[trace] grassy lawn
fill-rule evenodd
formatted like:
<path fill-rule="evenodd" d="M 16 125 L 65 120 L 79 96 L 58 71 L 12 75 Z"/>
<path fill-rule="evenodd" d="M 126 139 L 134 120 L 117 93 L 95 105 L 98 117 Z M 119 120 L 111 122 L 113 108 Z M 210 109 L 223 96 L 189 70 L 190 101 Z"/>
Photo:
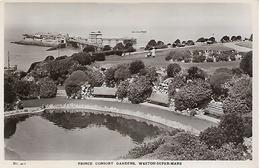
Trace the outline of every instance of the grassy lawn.
<path fill-rule="evenodd" d="M 108 56 L 106 57 L 106 61 L 98 61 L 94 64 L 100 66 L 102 66 L 110 67 L 110 66 L 119 64 L 124 63 L 129 63 L 133 61 L 134 60 L 141 60 L 147 65 L 158 67 L 165 67 L 172 62 L 166 61 L 165 62 L 165 58 L 170 51 L 178 49 L 182 50 L 186 49 L 193 50 L 204 50 L 208 49 L 217 50 L 230 50 L 230 48 L 226 47 L 220 43 L 216 43 L 216 44 L 209 45 L 189 46 L 182 48 L 173 48 L 158 50 L 156 53 L 156 57 L 154 58 L 147 58 L 145 57 L 146 53 L 137 53 L 129 55 L 123 56 L 124 57 L 114 55 L 112 56 Z M 183 69 L 186 69 L 190 67 L 195 66 L 199 67 L 203 69 L 208 73 L 211 74 L 218 68 L 222 68 L 224 67 L 232 69 L 233 68 L 239 67 L 239 65 L 240 61 L 234 61 L 232 62 L 220 62 L 210 63 L 206 62 L 202 63 L 186 63 L 178 62 L 178 64 L 180 64 Z"/>

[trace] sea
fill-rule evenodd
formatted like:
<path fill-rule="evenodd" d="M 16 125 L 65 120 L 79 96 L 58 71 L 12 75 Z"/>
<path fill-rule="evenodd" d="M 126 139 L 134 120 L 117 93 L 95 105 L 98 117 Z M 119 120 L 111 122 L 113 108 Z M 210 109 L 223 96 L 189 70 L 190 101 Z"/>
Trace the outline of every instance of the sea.
<path fill-rule="evenodd" d="M 47 32 L 68 34 L 71 36 L 79 36 L 84 38 L 88 38 L 90 32 L 95 31 L 101 31 L 104 37 L 132 37 L 137 39 L 137 43 L 136 48 L 146 47 L 145 46 L 151 39 L 155 39 L 156 41 L 161 40 L 166 44 L 168 43 L 172 43 L 178 38 L 182 40 L 186 40 L 191 39 L 195 41 L 200 37 L 209 37 L 213 35 L 210 28 L 202 34 L 199 30 L 190 31 L 189 29 L 185 28 L 160 27 L 151 29 L 147 28 L 142 30 L 133 28 L 123 27 L 81 27 L 76 25 L 68 26 L 60 26 L 46 25 L 32 26 L 28 25 L 24 26 L 5 26 L 4 35 L 4 65 L 7 66 L 8 62 L 8 54 L 9 56 L 11 65 L 17 65 L 19 70 L 27 71 L 32 63 L 35 62 L 44 60 L 48 56 L 52 56 L 56 57 L 65 55 L 70 56 L 74 53 L 81 51 L 77 49 L 68 48 L 50 51 L 47 51 L 48 47 L 35 46 L 25 45 L 19 45 L 10 42 L 22 40 L 23 36 L 21 35 L 26 33 L 31 34 L 39 32 Z M 223 33 L 216 36 L 215 34 L 216 39 L 221 38 Z M 222 30 L 219 32 L 223 32 L 226 30 Z"/>

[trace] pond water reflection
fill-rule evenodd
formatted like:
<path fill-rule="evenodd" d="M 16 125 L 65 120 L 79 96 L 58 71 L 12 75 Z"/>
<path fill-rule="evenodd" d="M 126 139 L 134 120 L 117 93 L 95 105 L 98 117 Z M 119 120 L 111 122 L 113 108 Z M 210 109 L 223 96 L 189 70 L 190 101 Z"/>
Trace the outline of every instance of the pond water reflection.
<path fill-rule="evenodd" d="M 133 119 L 126 119 L 122 117 L 116 117 L 105 114 L 83 113 L 63 113 L 44 113 L 40 116 L 22 117 L 5 120 L 5 145 L 6 149 L 5 155 L 6 159 L 42 160 L 75 160 L 116 159 L 124 155 L 137 144 L 142 143 L 144 139 L 158 135 L 162 131 L 158 127 L 148 124 L 145 122 L 140 122 Z M 10 153 L 11 150 L 12 156 Z"/>

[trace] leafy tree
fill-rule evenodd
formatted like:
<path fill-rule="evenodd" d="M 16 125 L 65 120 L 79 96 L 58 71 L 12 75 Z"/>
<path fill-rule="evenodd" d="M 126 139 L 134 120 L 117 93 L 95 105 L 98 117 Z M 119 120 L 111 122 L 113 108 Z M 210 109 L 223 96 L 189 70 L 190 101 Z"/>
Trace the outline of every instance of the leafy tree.
<path fill-rule="evenodd" d="M 106 45 L 103 47 L 103 51 L 110 51 L 112 48 L 111 49 L 110 45 Z"/>
<path fill-rule="evenodd" d="M 246 160 L 246 157 L 244 155 L 244 150 L 242 146 L 241 145 L 237 146 L 232 143 L 230 143 L 223 145 L 219 150 L 218 148 L 215 152 L 214 150 L 214 156 L 215 160 Z"/>
<path fill-rule="evenodd" d="M 180 89 L 182 87 L 186 85 L 186 80 L 184 76 L 180 75 L 176 75 L 171 81 L 169 85 L 168 86 L 168 95 L 169 99 L 170 99 L 174 98 L 176 91 L 176 89 Z"/>
<path fill-rule="evenodd" d="M 48 78 L 44 78 L 40 80 L 36 83 L 40 86 L 39 96 L 42 98 L 48 98 L 55 97 L 57 92 L 57 87 L 54 81 Z"/>
<path fill-rule="evenodd" d="M 86 76 L 85 72 L 78 70 L 79 71 L 74 71 L 65 81 L 65 90 L 68 96 L 71 96 L 76 93 L 81 89 L 81 85 L 83 85 L 87 80 L 87 74 Z"/>
<path fill-rule="evenodd" d="M 169 77 L 173 77 L 181 71 L 181 69 L 180 65 L 176 63 L 171 63 L 173 64 L 169 64 L 166 69 L 167 73 L 168 78 Z"/>
<path fill-rule="evenodd" d="M 90 65 L 92 62 L 91 57 L 88 53 L 84 52 L 78 52 L 80 53 L 75 53 L 71 56 L 72 60 L 79 61 L 77 62 L 81 65 Z"/>
<path fill-rule="evenodd" d="M 149 80 L 151 83 L 157 81 L 158 73 L 157 75 L 156 68 L 152 66 L 146 66 L 145 68 L 140 70 L 139 75 L 141 76 L 145 76 L 147 80 Z"/>
<path fill-rule="evenodd" d="M 180 44 L 181 43 L 180 39 L 177 39 L 177 41 L 176 39 L 174 43 L 176 44 Z"/>
<path fill-rule="evenodd" d="M 191 58 L 191 54 L 190 51 L 186 50 L 176 49 L 177 50 L 170 51 L 168 55 L 167 55 L 165 59 L 168 60 L 172 59 L 174 61 L 180 61 Z"/>
<path fill-rule="evenodd" d="M 131 83 L 130 82 L 129 89 L 127 95 L 128 98 L 130 102 L 134 104 L 138 104 L 144 102 L 147 98 L 151 96 L 152 90 L 152 86 L 150 82 L 143 76 L 140 77 L 135 81 Z"/>
<path fill-rule="evenodd" d="M 156 46 L 157 44 L 155 40 L 153 39 L 151 40 L 150 40 L 147 44 L 145 48 L 145 50 L 147 50 L 151 49 L 151 48 Z"/>
<path fill-rule="evenodd" d="M 236 37 L 237 41 L 241 41 L 242 39 L 243 38 L 239 35 Z"/>
<path fill-rule="evenodd" d="M 194 55 L 192 59 L 192 61 L 196 63 L 203 62 L 206 60 L 206 56 L 202 55 Z"/>
<path fill-rule="evenodd" d="M 145 67 L 144 63 L 140 60 L 134 60 L 136 61 L 132 61 L 130 64 L 129 71 L 130 69 L 131 74 L 135 74 L 139 73 L 141 69 L 145 68 Z"/>
<path fill-rule="evenodd" d="M 106 57 L 105 59 L 105 53 L 101 52 L 97 52 L 93 54 L 94 59 L 97 61 L 105 61 Z"/>
<path fill-rule="evenodd" d="M 191 46 L 189 45 L 195 45 L 195 44 L 192 40 L 188 40 L 187 43 L 187 45 Z"/>
<path fill-rule="evenodd" d="M 117 43 L 115 47 L 112 49 L 118 51 L 123 51 L 124 49 L 124 45 L 121 41 L 120 43 Z"/>
<path fill-rule="evenodd" d="M 237 37 L 236 36 L 232 36 L 231 39 L 231 41 L 237 41 Z"/>
<path fill-rule="evenodd" d="M 205 42 L 207 41 L 203 38 L 205 37 L 203 37 L 199 38 L 196 42 Z"/>
<path fill-rule="evenodd" d="M 102 74 L 102 73 L 97 70 L 90 69 L 86 71 L 85 72 L 86 76 L 86 80 L 91 86 L 92 87 L 98 87 L 102 86 L 102 85 L 104 82 L 104 78 Z"/>
<path fill-rule="evenodd" d="M 226 35 L 222 37 L 220 41 L 223 43 L 229 42 L 230 40 L 229 36 Z"/>
<path fill-rule="evenodd" d="M 108 87 L 114 87 L 115 83 L 115 79 L 114 76 L 116 69 L 116 67 L 111 67 L 107 69 L 104 74 L 105 74 L 105 79 L 104 77 L 105 82 Z"/>
<path fill-rule="evenodd" d="M 220 148 L 225 142 L 225 135 L 223 135 L 223 131 L 218 127 L 214 126 L 216 127 L 210 127 L 202 131 L 199 136 L 200 140 L 205 143 L 208 147 L 209 149 L 213 149 Z"/>
<path fill-rule="evenodd" d="M 214 37 L 210 37 L 209 40 L 210 42 L 211 40 L 214 44 L 216 41 Z"/>
<path fill-rule="evenodd" d="M 120 82 L 120 83 L 117 89 L 116 94 L 117 97 L 122 100 L 123 99 L 127 97 L 128 88 L 129 86 L 129 82 L 127 81 L 124 81 Z"/>
<path fill-rule="evenodd" d="M 116 67 L 116 71 L 114 73 L 114 78 L 117 84 L 118 83 L 121 81 L 127 80 L 126 79 L 131 77 L 131 74 L 129 64 L 120 64 Z"/>
<path fill-rule="evenodd" d="M 212 92 L 210 85 L 210 84 L 200 79 L 198 79 L 188 83 L 186 85 L 181 88 L 180 89 L 176 94 L 175 92 L 175 105 L 176 109 L 181 111 L 189 108 L 189 109 L 198 107 L 205 104 L 209 101 L 210 101 Z"/>
<path fill-rule="evenodd" d="M 195 78 L 205 79 L 207 75 L 203 70 L 195 66 L 191 67 L 188 69 L 188 71 L 187 79 L 197 79 Z"/>
<path fill-rule="evenodd" d="M 249 41 L 253 41 L 253 34 L 251 34 L 249 40 Z"/>
<path fill-rule="evenodd" d="M 83 52 L 89 53 L 90 52 L 95 52 L 96 51 L 96 47 L 93 45 L 87 45 L 83 50 Z"/>
<path fill-rule="evenodd" d="M 222 130 L 225 138 L 225 142 L 227 143 L 231 142 L 235 144 L 235 145 L 242 144 L 243 142 L 244 131 L 245 129 L 242 118 L 236 114 L 230 113 L 226 114 L 224 116 L 221 120 L 218 127 Z"/>
<path fill-rule="evenodd" d="M 40 92 L 39 85 L 36 84 L 36 83 L 32 81 L 19 80 L 15 82 L 15 91 L 18 97 L 23 100 L 28 99 L 34 99 L 38 97 L 39 95 L 39 90 Z"/>
<path fill-rule="evenodd" d="M 242 69 L 244 73 L 245 73 L 252 77 L 252 72 L 253 68 L 251 67 L 253 67 L 252 60 L 252 51 L 251 51 L 247 53 L 243 58 L 240 63 L 240 69 Z"/>

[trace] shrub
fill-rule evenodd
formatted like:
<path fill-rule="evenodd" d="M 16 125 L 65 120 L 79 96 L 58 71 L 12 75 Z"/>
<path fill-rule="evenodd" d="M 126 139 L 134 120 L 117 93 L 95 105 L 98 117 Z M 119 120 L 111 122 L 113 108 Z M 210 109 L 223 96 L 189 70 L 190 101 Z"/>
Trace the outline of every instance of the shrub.
<path fill-rule="evenodd" d="M 235 61 L 236 59 L 235 55 L 233 53 L 231 56 L 230 54 L 230 59 L 231 61 Z"/>
<path fill-rule="evenodd" d="M 251 137 L 252 137 L 252 127 L 253 129 L 252 124 L 252 113 L 253 112 L 242 115 L 242 118 L 244 126 L 244 132 L 243 136 L 248 138 Z"/>
<path fill-rule="evenodd" d="M 104 78 L 102 74 L 101 72 L 100 74 L 100 72 L 96 70 L 91 69 L 85 72 L 86 74 L 86 80 L 91 86 L 92 87 L 98 87 L 102 86 L 102 85 L 104 82 Z"/>
<path fill-rule="evenodd" d="M 145 68 L 145 67 L 144 63 L 140 60 L 134 60 L 136 61 L 132 61 L 130 64 L 129 71 L 130 69 L 131 74 L 135 74 L 139 73 L 141 69 Z"/>
<path fill-rule="evenodd" d="M 176 39 L 174 43 L 176 44 L 180 44 L 181 43 L 180 39 L 177 39 L 177 41 Z"/>
<path fill-rule="evenodd" d="M 78 52 L 80 53 L 75 53 L 71 56 L 72 58 L 72 60 L 79 61 L 77 62 L 81 65 L 90 65 L 92 62 L 91 57 L 88 53 L 84 52 Z"/>
<path fill-rule="evenodd" d="M 177 46 L 176 43 L 173 43 L 172 46 L 174 48 Z"/>
<path fill-rule="evenodd" d="M 175 74 L 178 74 L 181 70 L 181 68 L 179 64 L 175 63 L 171 64 L 169 64 L 166 69 L 167 73 L 168 78 L 169 77 L 173 77 L 177 75 Z"/>
<path fill-rule="evenodd" d="M 197 67 L 190 67 L 188 70 L 187 80 L 188 79 L 193 79 L 191 80 L 199 78 L 204 80 L 206 78 L 207 74 L 201 69 Z"/>
<path fill-rule="evenodd" d="M 214 150 L 214 156 L 215 160 L 246 160 L 246 157 L 244 155 L 244 150 L 242 146 L 241 145 L 237 146 L 232 143 L 230 143 L 223 145 L 219 150 L 218 148 L 215 152 Z"/>
<path fill-rule="evenodd" d="M 216 59 L 217 62 L 222 61 L 229 61 L 229 55 L 225 53 L 220 53 L 222 54 L 217 54 Z"/>
<path fill-rule="evenodd" d="M 202 55 L 194 55 L 192 59 L 192 61 L 196 63 L 203 62 L 206 60 L 206 56 Z"/>
<path fill-rule="evenodd" d="M 36 83 L 40 86 L 39 96 L 42 98 L 48 98 L 55 97 L 57 92 L 57 87 L 55 83 L 51 79 L 47 78 L 44 78 L 40 80 Z"/>
<path fill-rule="evenodd" d="M 195 44 L 192 40 L 188 40 L 187 43 L 187 45 L 191 46 L 189 45 L 195 45 Z"/>
<path fill-rule="evenodd" d="M 214 59 L 210 57 L 209 57 L 205 60 L 208 62 L 214 62 Z"/>
<path fill-rule="evenodd" d="M 244 73 L 248 74 L 251 78 L 252 76 L 252 65 L 253 67 L 252 60 L 252 51 L 251 51 L 247 53 L 243 58 L 240 63 L 240 69 L 242 69 Z"/>
<path fill-rule="evenodd" d="M 134 104 L 138 104 L 144 102 L 147 98 L 151 96 L 152 90 L 152 86 L 151 84 L 145 77 L 141 76 L 137 81 L 131 82 L 129 86 L 129 90 L 127 94 L 129 101 Z"/>
<path fill-rule="evenodd" d="M 114 72 L 115 74 L 116 68 L 117 67 L 111 67 L 107 69 L 104 74 L 105 74 L 105 76 L 104 80 L 107 86 L 110 87 L 114 87 L 115 83 Z"/>
<path fill-rule="evenodd" d="M 115 55 L 122 56 L 123 52 L 124 51 L 116 50 L 114 51 Z"/>
<path fill-rule="evenodd" d="M 176 49 L 177 50 L 170 51 L 168 55 L 165 57 L 169 57 L 166 59 L 169 59 L 171 57 L 173 61 L 181 61 L 188 58 L 191 58 L 191 54 L 190 51 L 186 50 Z"/>
<path fill-rule="evenodd" d="M 94 59 L 97 61 L 105 61 L 105 53 L 101 52 L 97 52 L 93 54 Z"/>
<path fill-rule="evenodd" d="M 129 64 L 119 64 L 116 68 L 115 72 L 114 73 L 114 78 L 116 83 L 119 83 L 121 81 L 126 80 L 126 79 L 131 77 L 131 74 L 129 68 Z"/>
<path fill-rule="evenodd" d="M 120 82 L 120 83 L 117 89 L 116 94 L 117 97 L 122 100 L 123 99 L 127 97 L 127 93 L 129 85 L 129 82 L 127 81 L 124 81 Z"/>
<path fill-rule="evenodd" d="M 64 80 L 66 79 L 69 72 L 69 70 L 73 65 L 78 64 L 78 61 L 72 60 L 70 58 L 66 58 L 68 59 L 57 60 L 50 62 L 50 77 L 54 80 L 58 80 L 59 78 Z"/>
<path fill-rule="evenodd" d="M 44 61 L 50 61 L 54 60 L 54 57 L 52 56 L 47 56 Z"/>
<path fill-rule="evenodd" d="M 195 42 L 206 42 L 206 40 L 202 37 L 200 38 Z"/>
<path fill-rule="evenodd" d="M 227 143 L 231 142 L 235 144 L 236 145 L 243 143 L 244 130 L 245 130 L 242 118 L 235 114 L 229 113 L 230 114 L 225 114 L 221 120 L 218 127 L 222 130 L 225 138 L 225 142 Z"/>
<path fill-rule="evenodd" d="M 200 79 L 199 79 L 192 82 L 190 82 L 179 90 L 180 91 L 175 94 L 175 105 L 176 109 L 181 111 L 190 108 L 195 108 L 205 104 L 211 99 L 212 90 L 211 89 L 210 84 Z"/>
<path fill-rule="evenodd" d="M 65 80 L 65 87 L 66 93 L 69 97 L 76 93 L 81 89 L 81 85 L 82 85 L 87 81 L 87 77 L 85 73 L 85 72 L 79 70 L 74 72 Z"/>
<path fill-rule="evenodd" d="M 172 55 L 168 54 L 165 58 L 166 61 L 170 61 L 172 59 Z"/>
<path fill-rule="evenodd" d="M 149 80 L 151 83 L 157 81 L 158 73 L 157 75 L 156 69 L 155 67 L 149 66 L 148 67 L 144 67 L 146 68 L 140 70 L 139 75 L 141 76 L 145 76 L 147 80 Z"/>
<path fill-rule="evenodd" d="M 176 75 L 178 76 L 176 76 L 173 78 L 168 86 L 168 95 L 169 99 L 170 99 L 174 98 L 175 92 L 176 94 L 176 89 L 180 89 L 182 87 L 186 85 L 186 80 L 184 76 Z"/>
<path fill-rule="evenodd" d="M 215 38 L 214 37 L 210 37 L 208 40 L 214 43 L 216 42 Z"/>
<path fill-rule="evenodd" d="M 34 69 L 37 64 L 42 63 L 40 62 L 35 62 L 31 64 L 29 69 L 28 69 L 27 73 L 29 73 Z"/>
<path fill-rule="evenodd" d="M 199 136 L 200 140 L 205 143 L 208 147 L 210 149 L 220 148 L 225 142 L 225 138 L 221 129 L 217 127 L 210 127 L 206 129 L 201 132 Z"/>
<path fill-rule="evenodd" d="M 19 80 L 20 81 L 16 81 L 15 86 L 15 91 L 18 97 L 23 100 L 26 99 L 34 99 L 38 97 L 39 95 L 39 85 L 38 85 L 34 82 L 33 81 L 29 81 Z"/>
<path fill-rule="evenodd" d="M 225 99 L 223 103 L 223 109 L 224 113 L 230 113 L 239 114 L 243 114 L 250 113 L 252 111 L 252 107 L 250 107 L 245 99 L 237 98 L 233 97 L 229 97 Z"/>
<path fill-rule="evenodd" d="M 110 51 L 112 49 L 109 45 L 105 45 L 103 48 L 103 51 Z"/>
<path fill-rule="evenodd" d="M 83 52 L 89 53 L 90 52 L 95 52 L 96 51 L 96 47 L 93 45 L 87 45 L 83 50 Z"/>
<path fill-rule="evenodd" d="M 120 43 L 117 43 L 115 47 L 114 46 L 113 50 L 122 51 L 124 50 L 124 45 L 121 41 Z"/>
<path fill-rule="evenodd" d="M 69 57 L 65 55 L 63 56 L 56 57 L 55 61 L 56 60 L 60 60 L 68 58 Z"/>

